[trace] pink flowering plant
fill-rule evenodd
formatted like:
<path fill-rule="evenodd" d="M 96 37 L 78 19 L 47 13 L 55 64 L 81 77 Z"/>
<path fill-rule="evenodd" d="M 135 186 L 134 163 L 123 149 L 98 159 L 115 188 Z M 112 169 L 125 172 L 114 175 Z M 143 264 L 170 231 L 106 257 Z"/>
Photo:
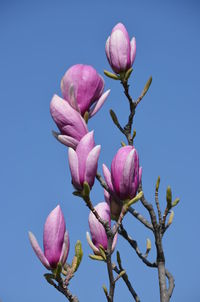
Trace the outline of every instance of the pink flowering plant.
<path fill-rule="evenodd" d="M 101 146 L 95 144 L 94 130 L 89 128 L 89 120 L 100 110 L 110 94 L 110 90 L 104 91 L 105 82 L 102 76 L 90 65 L 76 64 L 68 69 L 61 80 L 61 89 L 62 97 L 54 95 L 50 104 L 51 115 L 59 130 L 52 133 L 58 141 L 62 143 L 64 148 L 68 148 L 68 158 L 73 194 L 83 200 L 89 210 L 89 232 L 86 232 L 86 237 L 91 253 L 89 257 L 94 261 L 100 261 L 107 266 L 108 276 L 108 286 L 103 286 L 106 300 L 110 302 L 114 301 L 115 288 L 119 279 L 122 279 L 130 293 L 131 298 L 135 301 L 140 302 L 139 294 L 132 284 L 122 264 L 120 253 L 117 249 L 117 243 L 119 235 L 126 241 L 145 265 L 158 271 L 158 279 L 161 302 L 169 302 L 174 289 L 174 277 L 165 266 L 165 254 L 163 246 L 163 237 L 166 231 L 172 223 L 174 215 L 172 208 L 178 204 L 180 198 L 172 199 L 172 192 L 169 186 L 166 191 L 166 205 L 163 214 L 160 206 L 159 197 L 160 177 L 158 177 L 155 187 L 155 205 L 147 201 L 143 192 L 142 181 L 142 170 L 139 159 L 139 153 L 135 145 L 135 139 L 136 132 L 133 128 L 134 117 L 138 106 L 150 87 L 152 78 L 148 80 L 140 96 L 135 101 L 129 93 L 129 80 L 136 55 L 136 40 L 134 36 L 131 40 L 126 28 L 122 23 L 118 23 L 113 29 L 105 44 L 105 50 L 108 61 L 113 72 L 103 70 L 106 76 L 117 81 L 121 84 L 128 102 L 129 111 L 126 125 L 121 125 L 114 110 L 110 110 L 110 115 L 114 124 L 125 137 L 125 142 L 121 142 L 110 165 L 103 164 L 102 173 L 98 171 L 98 162 L 100 154 Z M 78 239 L 75 248 L 75 254 L 71 263 L 68 263 L 69 244 L 69 235 L 66 229 L 64 215 L 59 205 L 48 215 L 44 227 L 43 240 L 44 252 L 40 247 L 33 233 L 29 232 L 29 239 L 35 253 L 43 265 L 50 272 L 43 274 L 48 283 L 53 286 L 71 302 L 79 302 L 78 298 L 70 292 L 69 287 L 70 280 L 78 269 L 82 259 L 83 253 L 81 243 Z M 147 238 L 146 251 L 142 254 L 136 241 L 125 227 L 124 217 L 128 214 L 152 232 L 155 239 L 156 259 L 152 262 L 147 258 L 151 249 L 151 241 Z M 91 200 L 91 191 L 96 180 L 102 188 L 103 202 Z M 139 201 L 149 215 L 149 220 L 131 206 Z M 137 235 L 136 228 L 133 236 Z M 116 262 L 112 261 L 116 256 Z"/>

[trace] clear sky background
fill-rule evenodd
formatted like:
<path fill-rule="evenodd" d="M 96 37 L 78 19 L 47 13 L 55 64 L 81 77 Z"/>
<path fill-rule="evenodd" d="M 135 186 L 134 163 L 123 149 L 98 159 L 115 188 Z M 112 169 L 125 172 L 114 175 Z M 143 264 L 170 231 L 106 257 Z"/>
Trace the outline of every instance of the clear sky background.
<path fill-rule="evenodd" d="M 102 76 L 104 68 L 109 69 L 104 49 L 106 40 L 114 25 L 122 21 L 129 31 L 130 37 L 135 36 L 137 43 L 137 53 L 130 84 L 132 97 L 137 98 L 151 74 L 153 78 L 152 86 L 137 110 L 134 126 L 137 132 L 135 145 L 140 155 L 140 162 L 143 167 L 143 182 L 145 194 L 148 200 L 154 202 L 154 188 L 157 176 L 161 175 L 160 199 L 163 209 L 165 205 L 165 192 L 167 185 L 171 185 L 174 197 L 180 197 L 181 201 L 175 212 L 174 222 L 166 234 L 164 241 L 167 268 L 174 274 L 176 285 L 171 302 L 200 301 L 199 284 L 200 257 L 199 218 L 200 208 L 199 191 L 199 156 L 200 152 L 199 133 L 200 96 L 199 77 L 200 64 L 199 60 L 200 48 L 200 3 L 196 0 L 168 0 L 86 1 L 48 0 L 22 1 L 0 0 L 0 92 L 1 116 L 0 121 L 1 137 L 0 176 L 1 180 L 0 191 L 0 298 L 2 302 L 65 301 L 65 298 L 44 280 L 43 275 L 46 271 L 33 252 L 28 240 L 27 232 L 31 229 L 42 246 L 43 225 L 49 212 L 59 203 L 64 213 L 71 240 L 71 247 L 68 260 L 73 258 L 75 240 L 80 239 L 83 245 L 84 257 L 79 270 L 71 282 L 70 289 L 82 301 L 105 301 L 102 284 L 108 285 L 106 266 L 102 263 L 93 262 L 87 256 L 91 252 L 85 239 L 85 234 L 88 229 L 88 210 L 80 199 L 73 197 L 67 157 L 67 149 L 52 137 L 51 130 L 56 129 L 49 112 L 49 104 L 54 92 L 61 96 L 60 87 L 61 77 L 70 66 L 77 63 L 92 64 Z M 104 107 L 89 123 L 89 129 L 95 129 L 95 142 L 102 145 L 99 167 L 100 172 L 103 161 L 109 166 L 113 157 L 120 145 L 122 137 L 110 120 L 109 109 L 115 110 L 121 122 L 125 123 L 128 110 L 128 104 L 119 83 L 106 78 L 106 89 L 111 88 L 111 93 Z M 157 270 L 145 267 L 128 244 L 119 237 L 117 249 L 121 252 L 123 264 L 142 302 L 149 301 L 159 301 Z M 145 241 L 148 236 L 154 242 L 152 234 L 128 215 L 124 222 L 133 238 L 137 240 L 142 251 L 145 251 Z M 133 301 L 121 279 L 116 286 L 116 302 Z M 95 204 L 103 200 L 103 191 L 96 183 L 92 193 L 92 198 Z M 138 203 L 135 207 L 147 217 L 149 216 Z M 150 259 L 155 260 L 155 248 L 150 252 Z M 116 260 L 115 253 L 112 260 Z"/>

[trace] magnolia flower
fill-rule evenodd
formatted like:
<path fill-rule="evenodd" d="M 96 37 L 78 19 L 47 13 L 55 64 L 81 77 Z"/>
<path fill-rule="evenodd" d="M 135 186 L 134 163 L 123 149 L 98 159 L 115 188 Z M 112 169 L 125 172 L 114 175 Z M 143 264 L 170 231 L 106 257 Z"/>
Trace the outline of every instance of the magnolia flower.
<path fill-rule="evenodd" d="M 96 219 L 95 215 L 91 212 L 90 211 L 89 218 L 89 226 L 92 239 L 91 238 L 89 232 L 86 233 L 86 237 L 89 244 L 93 251 L 95 255 L 101 255 L 100 251 L 99 250 L 99 245 L 103 246 L 104 249 L 107 250 L 108 244 L 107 236 L 104 228 L 102 224 Z M 104 221 L 108 221 L 109 222 L 109 226 L 111 226 L 110 209 L 109 205 L 105 202 L 101 202 L 95 206 L 95 210 L 97 211 L 99 215 Z M 116 245 L 117 239 L 117 234 L 116 234 L 113 240 L 112 249 L 112 253 L 114 250 Z"/>
<path fill-rule="evenodd" d="M 55 133 L 54 131 L 54 134 L 59 141 L 65 145 L 69 147 L 76 148 L 76 147 L 78 143 L 85 134 L 88 133 L 87 125 L 81 115 L 74 109 L 63 99 L 56 95 L 54 95 L 51 101 L 50 106 L 50 111 L 53 119 L 57 125 L 61 133 Z"/>
<path fill-rule="evenodd" d="M 138 154 L 136 150 L 133 146 L 125 146 L 120 148 L 115 156 L 112 161 L 111 168 L 111 174 L 106 165 L 103 165 L 103 171 L 105 180 L 110 190 L 117 199 L 124 200 L 131 199 L 135 197 L 138 189 L 139 184 L 141 180 L 142 169 L 139 165 L 139 159 Z"/>
<path fill-rule="evenodd" d="M 77 64 L 68 69 L 61 81 L 61 88 L 64 99 L 76 110 L 77 110 L 83 117 L 86 111 L 89 113 L 89 118 L 96 114 L 97 112 L 102 106 L 110 92 L 110 89 L 103 93 L 104 87 L 104 80 L 96 71 L 92 66 L 80 64 Z"/>
<path fill-rule="evenodd" d="M 47 269 L 51 270 L 57 267 L 58 263 L 65 264 L 68 255 L 69 249 L 69 238 L 67 230 L 66 232 L 65 222 L 63 214 L 59 205 L 48 215 L 44 227 L 43 239 L 44 253 L 42 251 L 33 233 L 29 232 L 29 237 L 31 245 L 37 256 L 42 263 Z"/>
<path fill-rule="evenodd" d="M 76 151 L 75 151 L 71 148 L 69 148 L 68 156 L 69 160 L 69 164 L 72 178 L 72 183 L 74 187 L 78 190 L 82 190 L 83 188 L 83 183 L 86 182 L 89 184 L 90 188 L 93 186 L 97 170 L 98 160 L 100 152 L 101 146 L 99 145 L 95 146 L 94 139 L 94 132 L 92 131 L 88 133 L 80 140 L 80 141 L 77 146 Z"/>
<path fill-rule="evenodd" d="M 130 42 L 130 39 L 128 33 L 125 27 L 122 23 L 118 23 L 113 29 L 110 36 L 108 38 L 106 42 L 106 46 L 105 48 L 108 61 L 111 67 L 115 73 L 119 74 L 126 71 L 131 68 L 135 59 L 136 53 L 136 41 L 134 36 Z"/>

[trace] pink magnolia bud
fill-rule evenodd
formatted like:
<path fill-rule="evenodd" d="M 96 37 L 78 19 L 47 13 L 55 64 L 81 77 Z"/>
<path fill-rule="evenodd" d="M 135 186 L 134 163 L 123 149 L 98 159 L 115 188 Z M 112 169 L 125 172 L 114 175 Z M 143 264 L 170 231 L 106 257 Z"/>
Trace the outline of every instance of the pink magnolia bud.
<path fill-rule="evenodd" d="M 136 53 L 136 41 L 134 36 L 130 42 L 130 39 L 128 33 L 125 27 L 122 23 L 118 23 L 113 29 L 110 36 L 108 38 L 106 42 L 106 52 L 107 58 L 111 67 L 113 71 L 119 74 L 126 71 L 131 68 L 135 59 Z"/>
<path fill-rule="evenodd" d="M 104 86 L 104 80 L 96 71 L 92 66 L 80 64 L 77 64 L 68 69 L 63 78 L 61 82 L 61 88 L 64 99 L 76 110 L 78 110 L 83 117 L 86 111 L 89 113 L 89 118 L 93 116 L 101 107 L 105 101 L 110 91 L 111 90 L 107 90 L 104 94 L 103 92 Z"/>
<path fill-rule="evenodd" d="M 103 165 L 103 169 L 104 177 L 109 188 L 118 199 L 122 200 L 130 199 L 134 198 L 137 192 L 139 184 L 141 180 L 141 176 L 142 172 L 141 168 L 139 168 L 139 159 L 138 154 L 135 148 L 131 146 L 125 146 L 120 148 L 115 156 L 112 161 L 111 168 L 111 174 L 106 165 Z"/>
<path fill-rule="evenodd" d="M 88 133 L 82 138 L 77 146 L 76 151 L 75 151 L 71 148 L 69 148 L 68 156 L 69 160 L 69 164 L 72 178 L 72 183 L 77 190 L 82 190 L 83 188 L 83 183 L 86 181 L 89 185 L 91 189 L 93 186 L 97 170 L 99 156 L 101 147 L 100 145 L 96 146 L 95 147 L 94 138 L 94 132 L 92 131 Z"/>
<path fill-rule="evenodd" d="M 89 226 L 92 239 L 91 239 L 89 234 L 87 231 L 86 236 L 87 240 L 94 253 L 97 255 L 100 255 L 99 246 L 99 245 L 103 246 L 104 249 L 107 250 L 108 244 L 107 236 L 104 228 L 102 224 L 96 219 L 95 215 L 91 212 L 90 211 L 89 218 Z M 108 222 L 111 226 L 110 209 L 109 205 L 105 202 L 102 202 L 96 205 L 95 209 L 103 220 Z M 112 252 L 114 251 L 116 244 L 117 238 L 117 234 L 116 234 L 113 240 L 112 248 Z"/>
<path fill-rule="evenodd" d="M 44 253 L 42 251 L 33 233 L 29 232 L 29 236 L 30 242 L 36 254 L 42 263 L 47 269 L 51 270 L 57 267 L 57 263 L 65 264 L 68 255 L 69 249 L 69 237 L 65 227 L 65 222 L 63 214 L 59 205 L 48 215 L 44 227 L 43 239 Z"/>
<path fill-rule="evenodd" d="M 67 146 L 71 147 L 75 149 L 78 143 L 85 134 L 88 133 L 87 125 L 81 115 L 75 110 L 63 99 L 56 95 L 54 95 L 51 101 L 50 106 L 50 111 L 53 119 L 57 125 L 61 133 L 55 133 L 56 138 L 62 143 Z"/>

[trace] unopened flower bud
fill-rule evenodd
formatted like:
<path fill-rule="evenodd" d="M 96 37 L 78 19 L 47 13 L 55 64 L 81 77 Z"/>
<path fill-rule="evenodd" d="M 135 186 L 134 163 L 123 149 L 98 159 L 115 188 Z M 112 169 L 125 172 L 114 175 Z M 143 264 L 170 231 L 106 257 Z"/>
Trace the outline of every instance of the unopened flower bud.
<path fill-rule="evenodd" d="M 111 168 L 111 174 L 106 165 L 103 165 L 103 171 L 105 180 L 110 190 L 113 194 L 117 198 L 124 201 L 133 199 L 136 195 L 141 178 L 142 170 L 139 166 L 139 159 L 138 154 L 135 148 L 131 146 L 125 146 L 120 148 L 115 156 L 112 161 Z"/>
<path fill-rule="evenodd" d="M 87 182 L 90 188 L 91 189 L 94 183 L 95 178 L 97 170 L 98 162 L 101 146 L 99 145 L 95 146 L 94 140 L 94 136 L 93 131 L 91 131 L 83 137 L 80 141 L 77 146 L 76 151 L 71 148 L 69 148 L 68 156 L 69 160 L 69 164 L 72 178 L 72 183 L 75 188 L 79 191 L 83 190 L 83 186 L 84 182 Z"/>
<path fill-rule="evenodd" d="M 89 118 L 96 114 L 99 109 L 101 108 L 110 92 L 110 89 L 103 93 L 104 87 L 104 81 L 103 79 L 92 66 L 80 64 L 76 64 L 69 68 L 63 77 L 61 83 L 61 88 L 64 99 L 76 110 L 84 117 L 85 113 L 88 112 L 88 116 Z"/>
<path fill-rule="evenodd" d="M 106 48 L 106 54 L 110 65 L 114 72 L 118 74 L 128 71 L 132 66 L 135 59 L 136 53 L 136 41 L 134 36 L 130 42 L 130 39 L 128 33 L 125 27 L 122 23 L 118 23 L 113 29 L 110 36 L 109 36 L 107 40 L 105 50 Z"/>
<path fill-rule="evenodd" d="M 107 249 L 108 242 L 106 232 L 103 225 L 100 223 L 92 212 L 90 212 L 89 217 L 89 227 L 92 238 L 91 240 L 90 235 L 87 231 L 86 236 L 87 240 L 95 255 L 102 255 L 99 249 L 102 246 L 104 250 L 108 250 Z M 99 215 L 103 220 L 108 222 L 111 226 L 110 209 L 109 205 L 105 202 L 102 202 L 95 206 L 95 209 Z M 116 234 L 113 240 L 112 248 L 112 252 L 114 251 L 116 244 L 117 238 L 117 234 Z"/>
<path fill-rule="evenodd" d="M 33 233 L 29 232 L 29 236 L 30 242 L 36 254 L 42 263 L 47 269 L 51 270 L 56 268 L 58 264 L 64 265 L 66 261 L 68 255 L 69 249 L 69 237 L 65 227 L 65 222 L 63 214 L 59 205 L 49 214 L 46 220 L 44 227 L 43 241 L 44 249 L 44 254 L 42 251 Z"/>
<path fill-rule="evenodd" d="M 54 136 L 62 143 L 67 146 L 72 148 L 75 149 L 77 145 L 83 136 L 88 133 L 88 129 L 86 124 L 79 112 L 78 112 L 74 109 L 63 99 L 56 95 L 54 95 L 50 104 L 50 110 L 52 117 L 54 121 L 57 125 L 60 131 L 60 133 L 58 133 L 54 132 Z"/>

